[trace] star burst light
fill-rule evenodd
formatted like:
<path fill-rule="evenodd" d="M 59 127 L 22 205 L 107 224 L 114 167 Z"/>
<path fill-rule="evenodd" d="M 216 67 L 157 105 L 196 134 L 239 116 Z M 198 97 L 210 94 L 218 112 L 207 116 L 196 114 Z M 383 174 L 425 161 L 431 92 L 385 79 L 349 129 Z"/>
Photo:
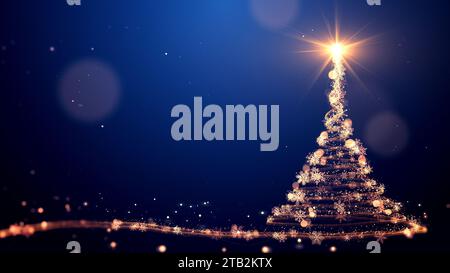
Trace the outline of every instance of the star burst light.
<path fill-rule="evenodd" d="M 351 35 L 344 36 L 341 33 L 338 21 L 336 18 L 334 31 L 327 22 L 327 27 L 328 33 L 327 37 L 321 39 L 305 36 L 307 35 L 296 36 L 294 37 L 302 42 L 302 43 L 307 45 L 307 49 L 296 51 L 299 53 L 309 53 L 320 57 L 324 59 L 319 71 L 315 77 L 316 80 L 320 76 L 330 63 L 342 62 L 342 64 L 363 87 L 364 85 L 352 66 L 357 65 L 363 67 L 357 60 L 362 54 L 360 49 L 370 44 L 375 40 L 376 36 L 372 36 L 361 39 L 357 39 L 362 30 L 357 31 Z M 334 75 L 329 74 L 329 75 L 332 80 Z"/>

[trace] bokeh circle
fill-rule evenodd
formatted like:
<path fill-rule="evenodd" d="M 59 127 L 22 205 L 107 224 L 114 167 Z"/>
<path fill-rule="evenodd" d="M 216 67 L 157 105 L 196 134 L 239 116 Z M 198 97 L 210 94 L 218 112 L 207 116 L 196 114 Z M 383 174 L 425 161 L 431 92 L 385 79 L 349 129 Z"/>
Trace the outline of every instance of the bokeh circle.
<path fill-rule="evenodd" d="M 103 62 L 93 59 L 84 59 L 71 65 L 66 69 L 61 78 L 59 84 L 59 96 L 60 102 L 64 110 L 72 117 L 78 120 L 88 122 L 95 122 L 104 119 L 114 111 L 119 101 L 120 95 L 120 87 L 119 78 L 111 67 Z"/>
<path fill-rule="evenodd" d="M 250 6 L 251 12 L 255 20 L 262 26 L 266 28 L 271 30 L 275 30 L 283 28 L 289 25 L 290 22 L 294 19 L 298 12 L 299 8 L 299 0 L 250 0 Z"/>
<path fill-rule="evenodd" d="M 367 124 L 365 132 L 365 137 L 367 144 L 372 151 L 379 155 L 387 157 L 393 156 L 398 154 L 407 146 L 409 137 L 409 130 L 407 124 L 400 116 L 393 112 L 389 111 L 385 111 L 374 116 Z"/>

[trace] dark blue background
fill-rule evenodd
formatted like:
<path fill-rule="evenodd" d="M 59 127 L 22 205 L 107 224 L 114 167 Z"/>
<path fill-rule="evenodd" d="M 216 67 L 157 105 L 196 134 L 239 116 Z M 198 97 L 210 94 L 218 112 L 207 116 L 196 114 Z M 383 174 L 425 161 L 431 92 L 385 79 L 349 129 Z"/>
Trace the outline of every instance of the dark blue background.
<path fill-rule="evenodd" d="M 406 149 L 396 156 L 387 158 L 368 152 L 376 178 L 387 186 L 387 195 L 398 200 L 409 201 L 413 214 L 421 215 L 424 210 L 429 214 L 430 233 L 414 240 L 396 239 L 387 244 L 387 249 L 446 250 L 449 239 L 447 232 L 449 211 L 445 206 L 449 203 L 447 130 L 449 117 L 449 5 L 447 1 L 383 1 L 381 7 L 369 7 L 364 0 L 344 1 L 300 1 L 299 13 L 287 28 L 269 31 L 254 20 L 247 1 L 84 1 L 80 7 L 70 7 L 62 1 L 0 1 L 0 44 L 6 47 L 0 54 L 1 138 L 1 178 L 0 223 L 2 227 L 21 220 L 76 218 L 110 220 L 116 217 L 133 220 L 151 217 L 162 218 L 172 214 L 178 203 L 195 204 L 210 200 L 210 207 L 201 209 L 215 212 L 199 220 L 187 211 L 172 223 L 182 225 L 186 217 L 203 226 L 262 223 L 266 217 L 257 214 L 262 210 L 269 212 L 274 205 L 285 202 L 285 194 L 308 153 L 316 149 L 315 139 L 323 128 L 321 121 L 328 107 L 325 95 L 329 84 L 325 73 L 313 81 L 322 59 L 298 53 L 306 45 L 292 37 L 301 33 L 324 38 L 327 32 L 323 17 L 333 22 L 337 9 L 343 34 L 351 34 L 364 27 L 361 37 L 378 35 L 374 43 L 364 49 L 360 62 L 371 72 L 355 67 L 370 94 L 350 75 L 347 83 L 349 110 L 358 137 L 364 141 L 363 133 L 368 120 L 382 110 L 393 110 L 404 118 L 409 128 L 410 137 Z M 170 135 L 170 108 L 179 103 L 192 105 L 194 96 L 203 96 L 204 104 L 280 104 L 280 148 L 275 152 L 260 152 L 257 142 L 174 142 Z M 57 85 L 66 66 L 85 58 L 94 58 L 110 65 L 120 78 L 122 93 L 118 107 L 109 117 L 94 123 L 83 123 L 68 116 L 59 103 Z M 128 251 L 153 251 L 159 240 L 177 251 L 217 251 L 223 242 L 125 233 L 117 235 L 120 249 Z M 54 232 L 27 239 L 10 239 L 0 242 L 0 250 L 57 250 L 72 234 Z M 92 251 L 107 251 L 103 232 L 74 232 L 89 244 Z M 68 215 L 63 212 L 63 201 L 55 202 L 54 197 L 69 197 L 73 208 L 87 199 L 92 206 Z M 43 206 L 47 210 L 43 216 L 32 215 L 20 206 L 20 200 L 27 200 L 31 206 Z M 230 248 L 238 250 L 259 250 L 259 243 L 238 242 Z M 279 250 L 293 250 L 292 244 L 278 245 Z M 48 51 L 54 45 L 55 52 Z"/>

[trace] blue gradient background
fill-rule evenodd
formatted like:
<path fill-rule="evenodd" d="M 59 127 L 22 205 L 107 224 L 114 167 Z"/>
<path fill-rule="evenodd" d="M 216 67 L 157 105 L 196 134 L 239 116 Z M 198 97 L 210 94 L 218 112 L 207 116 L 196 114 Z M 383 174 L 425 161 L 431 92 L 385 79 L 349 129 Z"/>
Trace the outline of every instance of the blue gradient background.
<path fill-rule="evenodd" d="M 209 201 L 214 205 L 215 215 L 197 221 L 202 226 L 263 222 L 266 217 L 257 215 L 260 210 L 269 211 L 275 205 L 285 202 L 285 193 L 290 187 L 307 154 L 316 148 L 315 139 L 323 128 L 321 122 L 328 107 L 325 95 L 330 83 L 325 73 L 314 81 L 322 59 L 297 52 L 306 46 L 292 36 L 302 33 L 320 38 L 328 35 L 323 17 L 333 22 L 337 9 L 343 35 L 352 34 L 365 26 L 360 38 L 379 35 L 373 44 L 364 48 L 360 61 L 369 71 L 356 67 L 356 71 L 371 92 L 368 92 L 350 75 L 347 82 L 349 113 L 354 122 L 355 136 L 365 141 L 364 132 L 369 119 L 383 110 L 393 111 L 404 119 L 409 129 L 408 146 L 395 157 L 382 157 L 367 150 L 374 169 L 374 177 L 387 186 L 386 195 L 401 201 L 409 201 L 414 215 L 425 211 L 429 214 L 430 233 L 414 240 L 395 239 L 385 247 L 394 250 L 447 250 L 449 209 L 444 208 L 450 201 L 448 179 L 446 172 L 448 148 L 445 132 L 449 115 L 447 103 L 449 96 L 449 1 L 383 1 L 380 7 L 369 7 L 364 0 L 344 1 L 300 1 L 298 14 L 288 27 L 277 30 L 265 29 L 254 19 L 247 1 L 82 1 L 81 7 L 70 7 L 62 1 L 0 1 L 0 44 L 8 48 L 0 52 L 1 140 L 0 185 L 2 189 L 0 224 L 3 228 L 16 221 L 81 217 L 93 219 L 164 217 L 179 203 L 194 203 Z M 193 96 L 202 96 L 205 104 L 280 104 L 280 148 L 275 152 L 260 152 L 258 142 L 174 142 L 170 135 L 170 109 L 178 103 L 193 105 Z M 97 123 L 83 123 L 68 116 L 59 103 L 57 86 L 64 70 L 71 64 L 84 58 L 93 58 L 109 65 L 118 74 L 122 92 L 118 106 L 112 114 Z M 223 243 L 215 241 L 125 233 L 117 240 L 124 251 L 153 251 L 159 239 L 177 251 L 215 251 Z M 0 250 L 58 250 L 60 242 L 71 236 L 59 231 L 26 239 L 0 240 Z M 108 213 L 100 209 L 66 216 L 51 200 L 53 196 L 70 196 L 74 203 L 86 200 L 95 205 L 100 193 L 104 198 L 102 206 L 114 210 Z M 90 242 L 90 251 L 105 251 L 102 232 L 75 232 L 80 239 Z M 21 200 L 46 207 L 45 216 L 31 216 L 20 207 Z M 260 250 L 258 243 L 239 242 L 230 247 L 240 251 Z M 295 251 L 291 244 L 277 245 L 280 251 Z M 130 207 L 135 202 L 139 205 L 129 214 Z M 49 52 L 49 46 L 55 46 L 55 52 Z M 30 170 L 36 170 L 36 175 L 30 175 Z M 138 239 L 145 238 L 149 246 Z"/>

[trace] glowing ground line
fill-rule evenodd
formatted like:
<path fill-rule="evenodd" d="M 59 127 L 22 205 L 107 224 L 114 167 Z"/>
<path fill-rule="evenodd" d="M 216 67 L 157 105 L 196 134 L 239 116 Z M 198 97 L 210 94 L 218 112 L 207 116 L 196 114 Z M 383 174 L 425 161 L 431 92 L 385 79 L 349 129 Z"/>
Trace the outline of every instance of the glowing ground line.
<path fill-rule="evenodd" d="M 175 226 L 161 225 L 154 223 L 148 223 L 127 221 L 113 220 L 112 222 L 104 221 L 71 220 L 59 221 L 48 222 L 44 221 L 40 223 L 20 225 L 16 224 L 6 229 L 0 230 L 0 239 L 18 236 L 24 236 L 28 237 L 40 232 L 47 232 L 55 230 L 76 229 L 103 229 L 107 231 L 115 231 L 122 230 L 161 233 L 188 236 L 205 237 L 219 239 L 232 238 L 249 240 L 261 238 L 272 238 L 280 241 L 284 241 L 289 238 L 298 239 L 311 239 L 311 232 L 299 232 L 295 230 L 284 232 L 249 230 L 241 230 L 237 228 L 233 228 L 229 231 L 214 229 L 202 229 L 186 228 Z M 341 233 L 321 233 L 322 240 L 344 240 L 348 238 L 353 239 L 375 238 L 380 236 L 387 237 L 402 235 L 410 238 L 415 234 L 426 233 L 427 229 L 413 221 L 405 221 L 401 221 L 410 227 L 399 231 L 387 231 L 381 234 L 374 232 L 351 232 L 343 234 Z"/>

